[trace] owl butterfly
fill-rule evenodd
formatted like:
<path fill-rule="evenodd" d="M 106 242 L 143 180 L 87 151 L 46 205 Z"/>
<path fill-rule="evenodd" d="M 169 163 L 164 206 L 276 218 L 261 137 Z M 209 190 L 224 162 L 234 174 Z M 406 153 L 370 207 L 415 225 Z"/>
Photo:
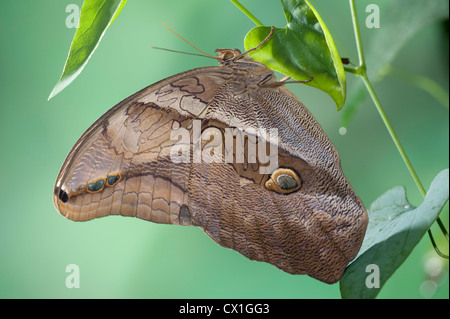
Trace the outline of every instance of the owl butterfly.
<path fill-rule="evenodd" d="M 110 215 L 132 216 L 157 223 L 200 226 L 216 243 L 237 251 L 252 260 L 267 262 L 290 274 L 306 274 L 326 283 L 335 283 L 340 279 L 347 265 L 356 255 L 362 243 L 368 220 L 364 206 L 342 172 L 338 153 L 320 126 L 301 102 L 278 81 L 270 69 L 237 50 L 217 49 L 219 66 L 197 68 L 173 76 L 149 86 L 122 101 L 103 115 L 82 135 L 68 155 L 56 180 L 53 199 L 57 210 L 66 217 L 75 221 L 85 221 Z"/>

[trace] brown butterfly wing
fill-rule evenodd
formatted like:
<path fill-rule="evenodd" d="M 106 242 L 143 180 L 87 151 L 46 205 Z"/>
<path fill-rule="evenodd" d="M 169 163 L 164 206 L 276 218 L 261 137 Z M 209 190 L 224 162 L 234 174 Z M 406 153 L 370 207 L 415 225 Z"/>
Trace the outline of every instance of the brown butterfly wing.
<path fill-rule="evenodd" d="M 199 226 L 214 240 L 221 245 L 236 250 L 251 259 L 268 262 L 289 273 L 306 274 L 328 283 L 339 281 L 346 266 L 356 255 L 362 242 L 367 222 L 367 215 L 361 202 L 343 175 L 338 154 L 320 126 L 308 111 L 288 90 L 280 86 L 262 87 L 242 78 L 242 72 L 231 67 L 216 67 L 195 69 L 172 77 L 148 87 L 120 103 L 93 124 L 74 146 L 62 168 L 55 187 L 54 202 L 61 214 L 73 220 L 87 220 L 112 214 L 134 216 L 155 222 Z M 194 153 L 190 153 L 191 162 L 174 163 L 169 153 L 177 142 L 170 138 L 173 131 L 181 127 L 190 133 L 189 138 L 194 141 L 194 119 L 201 119 L 201 133 L 212 128 L 224 137 L 227 128 L 252 128 L 256 132 L 278 128 L 277 171 L 261 174 L 261 165 L 245 157 L 243 163 L 238 163 L 235 157 L 232 163 L 193 163 Z M 289 193 L 282 193 L 268 189 L 267 184 L 279 169 L 287 169 L 298 178 L 299 187 Z M 258 66 L 264 77 L 273 73 L 263 66 Z M 221 143 L 223 155 L 226 151 L 226 145 Z M 246 148 L 253 142 L 246 138 Z M 239 134 L 232 138 L 235 146 Z M 257 139 L 258 149 L 263 142 Z"/>
<path fill-rule="evenodd" d="M 210 122 L 210 126 L 219 127 L 224 124 L 244 128 L 252 127 L 256 130 L 278 128 L 278 166 L 292 169 L 300 175 L 303 184 L 299 190 L 290 194 L 281 194 L 268 190 L 264 185 L 270 176 L 260 173 L 258 163 L 208 164 L 195 164 L 190 182 L 195 187 L 190 190 L 190 207 L 195 213 L 195 219 L 210 237 L 223 246 L 236 250 L 251 259 L 268 262 L 291 274 L 307 274 L 330 284 L 339 280 L 349 262 L 356 256 L 363 239 L 368 219 L 363 205 L 343 174 L 338 153 L 320 126 L 307 109 L 284 87 L 250 89 L 247 94 L 239 94 L 240 90 L 231 82 L 219 88 L 209 106 L 206 118 L 220 119 L 221 123 Z"/>
<path fill-rule="evenodd" d="M 203 111 L 217 89 L 227 78 L 230 72 L 224 68 L 212 67 L 197 69 L 185 72 L 154 84 L 140 91 L 121 102 L 106 113 L 89 128 L 80 138 L 70 152 L 60 171 L 55 185 L 54 202 L 59 212 L 71 220 L 84 221 L 109 215 L 133 216 L 161 223 L 177 223 L 180 206 L 186 201 L 191 163 L 173 164 L 168 153 L 175 142 L 170 139 L 170 133 L 173 129 L 174 123 L 182 123 L 186 126 L 199 114 Z"/>

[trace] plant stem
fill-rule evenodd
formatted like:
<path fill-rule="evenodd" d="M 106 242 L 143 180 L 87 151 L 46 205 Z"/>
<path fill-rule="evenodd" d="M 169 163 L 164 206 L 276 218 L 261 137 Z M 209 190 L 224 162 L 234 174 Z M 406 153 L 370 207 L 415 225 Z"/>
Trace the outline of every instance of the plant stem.
<path fill-rule="evenodd" d="M 368 91 L 384 123 L 389 133 L 413 178 L 422 195 L 425 196 L 426 192 L 416 173 L 403 148 L 388 119 L 374 90 L 367 76 L 365 60 L 362 45 L 359 29 L 358 22 L 354 0 L 349 0 L 350 2 L 351 13 L 352 17 L 357 48 L 359 60 L 359 66 L 350 71 L 355 74 L 360 76 Z"/>
<path fill-rule="evenodd" d="M 360 34 L 358 20 L 355 5 L 354 0 L 349 0 L 350 2 L 351 14 L 352 18 L 355 37 L 357 47 L 357 51 L 360 65 L 358 66 L 362 69 L 365 70 L 366 68 L 365 61 Z"/>
<path fill-rule="evenodd" d="M 403 160 L 415 182 L 423 197 L 426 197 L 426 192 L 410 161 L 390 123 L 382 107 L 378 98 L 375 93 L 371 83 L 370 82 L 365 71 L 360 76 L 366 87 L 383 121 Z M 429 236 L 435 249 L 439 256 L 443 257 L 448 259 L 449 257 L 443 254 L 439 250 L 436 245 L 433 237 L 430 230 L 428 230 Z M 444 225 L 439 217 L 438 217 L 436 221 L 447 240 L 449 239 L 449 235 Z"/>
<path fill-rule="evenodd" d="M 397 148 L 414 181 L 424 198 L 426 196 L 426 192 L 402 146 L 389 121 L 374 90 L 372 85 L 367 76 L 365 60 L 362 45 L 354 0 L 349 0 L 356 42 L 359 61 L 359 66 L 354 68 L 350 67 L 346 67 L 345 70 L 354 74 L 360 76 L 368 91 L 393 141 Z M 438 255 L 448 259 L 449 257 L 441 253 L 436 245 L 430 230 L 428 230 L 429 237 Z M 448 241 L 449 237 L 448 232 L 439 217 L 436 220 L 441 230 L 447 239 Z"/>
<path fill-rule="evenodd" d="M 356 75 L 360 75 L 358 73 L 358 71 L 356 67 L 347 66 L 344 66 L 344 71 L 347 72 L 352 73 Z"/>
<path fill-rule="evenodd" d="M 423 197 L 425 198 L 426 192 L 415 171 L 399 140 L 390 123 L 382 107 L 378 98 L 375 93 L 371 83 L 368 78 L 365 72 L 360 76 L 367 89 L 387 129 L 399 152 L 403 160 L 414 180 Z"/>
<path fill-rule="evenodd" d="M 229 0 L 236 6 L 246 15 L 258 26 L 263 26 L 263 24 L 252 14 L 241 4 L 240 4 L 238 0 Z"/>

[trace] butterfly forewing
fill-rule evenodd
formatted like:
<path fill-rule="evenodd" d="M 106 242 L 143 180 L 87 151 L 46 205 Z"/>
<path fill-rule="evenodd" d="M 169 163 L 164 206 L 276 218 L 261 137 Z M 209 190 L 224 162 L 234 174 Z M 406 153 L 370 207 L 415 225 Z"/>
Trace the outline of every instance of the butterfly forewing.
<path fill-rule="evenodd" d="M 180 206 L 185 202 L 191 163 L 173 163 L 170 158 L 170 150 L 175 142 L 170 137 L 170 133 L 176 125 L 189 126 L 194 118 L 203 111 L 217 89 L 226 80 L 227 74 L 225 69 L 212 67 L 197 69 L 180 74 L 150 86 L 121 102 L 106 113 L 83 134 L 72 149 L 62 167 L 55 186 L 54 199 L 56 208 L 67 218 L 83 221 L 114 214 L 139 217 L 157 222 L 176 223 L 176 219 L 169 216 L 171 211 L 177 214 Z"/>

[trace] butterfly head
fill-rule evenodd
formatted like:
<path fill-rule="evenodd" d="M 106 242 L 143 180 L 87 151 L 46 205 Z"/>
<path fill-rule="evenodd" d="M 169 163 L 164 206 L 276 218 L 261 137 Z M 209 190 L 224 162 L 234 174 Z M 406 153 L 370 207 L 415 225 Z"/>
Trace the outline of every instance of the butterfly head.
<path fill-rule="evenodd" d="M 247 56 L 246 53 L 248 52 L 240 53 L 242 52 L 238 49 L 216 49 L 215 51 L 217 54 L 218 60 L 220 65 L 222 66 L 226 66 L 241 65 L 243 62 L 247 67 L 256 66 L 261 66 L 262 64 L 253 60 L 252 58 Z"/>
<path fill-rule="evenodd" d="M 260 87 L 265 86 L 278 86 L 281 84 L 277 80 L 272 70 L 271 70 L 263 64 L 246 55 L 249 51 L 243 53 L 238 49 L 216 49 L 215 52 L 217 53 L 219 66 L 231 68 L 242 74 L 242 72 L 247 75 L 244 80 L 248 84 L 255 84 Z"/>

